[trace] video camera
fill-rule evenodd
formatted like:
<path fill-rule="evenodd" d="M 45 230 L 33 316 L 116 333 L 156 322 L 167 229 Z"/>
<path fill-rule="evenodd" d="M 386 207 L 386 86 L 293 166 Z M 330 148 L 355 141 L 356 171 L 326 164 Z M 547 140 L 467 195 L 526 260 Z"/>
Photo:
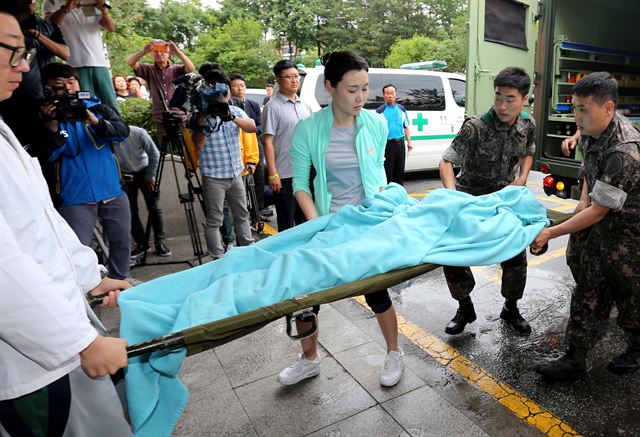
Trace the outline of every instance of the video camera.
<path fill-rule="evenodd" d="M 197 110 L 211 117 L 220 117 L 223 121 L 230 116 L 230 109 L 226 98 L 229 93 L 229 87 L 226 83 L 226 78 L 224 74 L 218 70 L 211 70 L 204 74 L 203 80 L 199 81 L 194 88 L 191 98 L 193 104 Z"/>
<path fill-rule="evenodd" d="M 53 89 L 49 87 L 45 87 L 45 97 L 42 105 L 53 105 L 56 109 L 56 115 L 55 119 L 62 122 L 66 122 L 85 121 L 87 118 L 87 108 L 84 101 L 91 98 L 90 92 L 84 91 L 62 95 L 57 95 Z"/>

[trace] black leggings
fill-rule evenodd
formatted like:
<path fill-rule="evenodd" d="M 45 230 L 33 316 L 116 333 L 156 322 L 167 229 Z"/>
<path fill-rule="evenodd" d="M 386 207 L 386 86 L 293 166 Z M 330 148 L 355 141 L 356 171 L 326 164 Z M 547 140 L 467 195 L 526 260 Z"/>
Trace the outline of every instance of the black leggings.
<path fill-rule="evenodd" d="M 375 314 L 379 314 L 384 312 L 390 308 L 392 304 L 388 291 L 389 290 L 381 290 L 373 292 L 364 295 L 366 302 L 370 308 Z M 312 307 L 313 312 L 317 315 L 319 313 L 320 305 Z"/>

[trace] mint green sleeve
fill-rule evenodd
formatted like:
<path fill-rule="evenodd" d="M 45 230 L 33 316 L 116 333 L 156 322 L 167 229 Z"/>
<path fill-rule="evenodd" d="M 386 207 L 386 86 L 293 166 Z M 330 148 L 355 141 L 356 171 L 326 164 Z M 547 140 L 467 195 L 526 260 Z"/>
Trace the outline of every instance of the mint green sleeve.
<path fill-rule="evenodd" d="M 312 163 L 310 151 L 311 146 L 307 132 L 307 127 L 308 123 L 303 120 L 296 125 L 292 139 L 292 146 L 290 150 L 290 154 L 292 158 L 293 188 L 294 194 L 299 191 L 303 191 L 307 193 L 311 196 L 310 185 L 310 172 Z"/>

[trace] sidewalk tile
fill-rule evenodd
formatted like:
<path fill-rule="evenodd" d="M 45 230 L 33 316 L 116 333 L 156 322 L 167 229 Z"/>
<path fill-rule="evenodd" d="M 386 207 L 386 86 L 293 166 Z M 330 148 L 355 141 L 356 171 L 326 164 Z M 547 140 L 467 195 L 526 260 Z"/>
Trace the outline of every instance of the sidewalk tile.
<path fill-rule="evenodd" d="M 372 407 L 377 403 L 333 358 L 325 357 L 322 362 L 322 370 L 319 376 L 301 382 L 293 386 L 284 386 L 278 383 L 275 376 L 269 377 L 240 387 L 235 390 L 251 421 L 260 435 L 275 436 L 303 435 L 320 429 Z"/>
<path fill-rule="evenodd" d="M 327 351 L 333 355 L 337 353 L 368 342 L 373 340 L 361 330 L 351 321 L 339 312 L 331 305 L 323 305 L 319 314 L 320 324 L 320 342 Z"/>
<path fill-rule="evenodd" d="M 405 365 L 403 376 L 399 383 L 393 387 L 382 387 L 380 384 L 380 376 L 386 357 L 386 349 L 372 342 L 335 354 L 334 357 L 378 402 L 383 402 L 401 395 L 426 384 L 421 380 Z"/>
<path fill-rule="evenodd" d="M 374 436 L 405 437 L 409 436 L 395 420 L 381 407 L 378 405 L 376 406 L 308 435 L 307 437 L 339 437 Z"/>
<path fill-rule="evenodd" d="M 293 341 L 286 336 L 284 323 L 279 322 L 268 325 L 249 335 L 216 348 L 216 354 L 231 384 L 235 388 L 259 380 L 268 376 L 273 376 L 289 365 L 300 351 L 300 345 L 298 341 Z"/>
<path fill-rule="evenodd" d="M 255 430 L 233 390 L 219 392 L 212 390 L 211 398 L 193 402 L 189 402 L 172 434 L 173 437 L 236 436 L 248 437 L 257 435 Z"/>
<path fill-rule="evenodd" d="M 484 437 L 489 436 L 459 411 L 440 396 L 431 388 L 426 386 L 381 404 L 383 408 L 400 423 L 402 427 L 415 437 L 437 436 L 476 437 Z"/>
<path fill-rule="evenodd" d="M 218 393 L 233 390 L 213 350 L 211 350 L 196 355 L 185 358 L 180 374 L 181 381 L 187 386 L 189 393 L 189 401 L 194 402 L 204 398 L 210 397 L 212 393 Z"/>

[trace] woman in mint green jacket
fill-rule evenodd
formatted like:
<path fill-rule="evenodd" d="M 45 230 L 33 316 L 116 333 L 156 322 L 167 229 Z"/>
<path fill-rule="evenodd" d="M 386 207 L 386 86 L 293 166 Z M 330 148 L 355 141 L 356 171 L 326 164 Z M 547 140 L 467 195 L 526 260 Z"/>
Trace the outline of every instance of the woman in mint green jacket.
<path fill-rule="evenodd" d="M 384 166 L 384 159 L 388 127 L 384 118 L 372 111 L 364 110 L 363 106 L 367 100 L 369 83 L 367 63 L 363 58 L 353 52 L 333 52 L 323 57 L 325 86 L 332 98 L 331 105 L 299 122 L 294 132 L 291 151 L 293 167 L 293 189 L 297 201 L 308 220 L 334 212 L 346 205 L 357 205 L 385 188 L 387 183 Z M 393 386 L 399 382 L 404 368 L 403 354 L 397 343 L 398 331 L 396 314 L 387 290 L 381 290 L 364 296 L 376 316 L 387 345 L 387 355 L 381 378 L 381 386 Z M 319 374 L 320 357 L 317 350 L 318 332 L 314 336 L 301 341 L 303 351 L 292 364 L 278 375 L 278 380 L 286 386 Z M 314 192 L 312 197 L 310 186 L 311 168 L 315 169 Z M 298 333 L 309 329 L 308 323 L 297 321 Z"/>

